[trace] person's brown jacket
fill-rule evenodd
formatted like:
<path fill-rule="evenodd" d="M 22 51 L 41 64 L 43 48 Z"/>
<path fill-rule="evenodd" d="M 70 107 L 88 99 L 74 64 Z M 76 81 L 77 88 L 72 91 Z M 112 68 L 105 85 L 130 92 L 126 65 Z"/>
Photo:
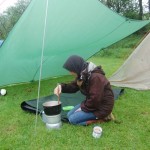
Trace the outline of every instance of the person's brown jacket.
<path fill-rule="evenodd" d="M 86 74 L 85 76 L 89 78 L 88 79 L 86 78 L 85 82 L 84 80 L 81 86 L 78 86 L 77 81 L 77 79 L 74 81 L 68 84 L 61 84 L 62 86 L 62 92 L 65 93 L 74 93 L 78 91 L 79 89 L 85 96 L 86 94 L 86 98 L 81 104 L 81 109 L 86 112 L 93 112 L 98 119 L 102 119 L 108 116 L 112 111 L 114 104 L 114 96 L 109 82 L 105 76 L 103 71 L 102 71 L 100 67 L 96 67 L 90 74 L 90 76 Z"/>

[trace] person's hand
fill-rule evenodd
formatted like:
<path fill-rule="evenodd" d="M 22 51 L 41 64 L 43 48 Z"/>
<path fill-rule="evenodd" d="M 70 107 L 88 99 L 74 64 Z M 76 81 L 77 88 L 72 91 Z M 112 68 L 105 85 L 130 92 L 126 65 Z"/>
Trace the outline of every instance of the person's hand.
<path fill-rule="evenodd" d="M 61 93 L 61 85 L 58 85 L 54 90 L 54 95 L 55 93 L 58 97 Z"/>

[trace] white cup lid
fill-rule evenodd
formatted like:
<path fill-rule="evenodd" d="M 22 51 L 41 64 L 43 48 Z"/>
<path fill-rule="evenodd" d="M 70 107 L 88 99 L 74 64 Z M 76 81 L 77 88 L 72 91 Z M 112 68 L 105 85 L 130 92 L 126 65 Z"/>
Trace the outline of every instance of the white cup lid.
<path fill-rule="evenodd" d="M 98 126 L 95 126 L 93 129 L 94 132 L 97 133 L 101 133 L 102 132 L 102 128 Z"/>

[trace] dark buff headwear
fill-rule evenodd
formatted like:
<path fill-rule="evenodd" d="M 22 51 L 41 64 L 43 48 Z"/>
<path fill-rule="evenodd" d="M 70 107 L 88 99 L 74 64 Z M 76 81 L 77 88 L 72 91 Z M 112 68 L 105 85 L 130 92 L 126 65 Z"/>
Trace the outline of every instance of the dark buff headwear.
<path fill-rule="evenodd" d="M 87 66 L 89 64 L 85 61 L 84 60 L 82 57 L 75 55 L 73 55 L 69 57 L 64 64 L 63 67 L 68 70 L 68 71 L 77 73 L 79 79 L 80 76 L 80 74 Z"/>

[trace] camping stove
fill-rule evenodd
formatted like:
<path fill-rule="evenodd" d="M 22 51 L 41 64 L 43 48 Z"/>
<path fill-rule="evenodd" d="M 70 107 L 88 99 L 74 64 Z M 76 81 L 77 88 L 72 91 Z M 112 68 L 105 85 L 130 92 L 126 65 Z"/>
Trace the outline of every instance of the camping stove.
<path fill-rule="evenodd" d="M 62 125 L 61 118 L 61 114 L 55 115 L 46 115 L 44 111 L 42 113 L 42 118 L 43 122 L 47 123 L 46 124 L 46 127 L 49 129 L 60 129 Z"/>

